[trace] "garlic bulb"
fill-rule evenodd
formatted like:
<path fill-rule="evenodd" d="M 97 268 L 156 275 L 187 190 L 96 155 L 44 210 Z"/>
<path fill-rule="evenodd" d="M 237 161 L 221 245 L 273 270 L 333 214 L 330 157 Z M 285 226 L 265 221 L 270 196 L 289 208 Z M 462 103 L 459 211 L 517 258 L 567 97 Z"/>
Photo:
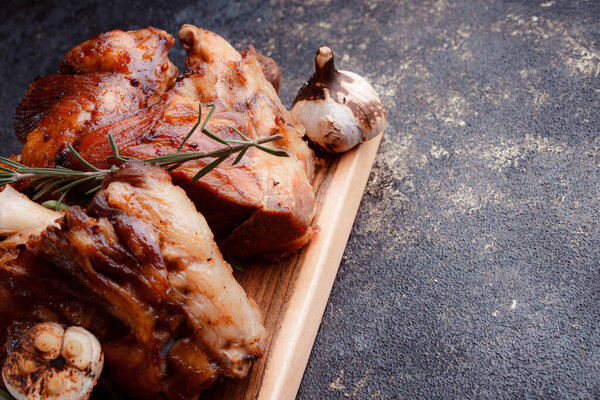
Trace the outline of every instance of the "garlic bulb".
<path fill-rule="evenodd" d="M 103 354 L 100 344 L 94 335 L 81 327 L 70 327 L 65 329 L 59 324 L 52 322 L 45 322 L 34 326 L 23 334 L 20 339 L 21 346 L 11 351 L 7 357 L 2 370 L 2 377 L 8 391 L 18 400 L 83 400 L 88 399 L 103 368 Z"/>
<path fill-rule="evenodd" d="M 343 152 L 380 134 L 383 130 L 386 119 L 386 110 L 381 100 L 372 87 L 364 78 L 352 72 L 335 70 L 332 50 L 326 46 L 320 46 L 315 59 L 315 73 L 307 83 L 303 85 L 295 99 L 291 112 L 295 122 L 303 125 L 310 141 L 330 152 Z"/>

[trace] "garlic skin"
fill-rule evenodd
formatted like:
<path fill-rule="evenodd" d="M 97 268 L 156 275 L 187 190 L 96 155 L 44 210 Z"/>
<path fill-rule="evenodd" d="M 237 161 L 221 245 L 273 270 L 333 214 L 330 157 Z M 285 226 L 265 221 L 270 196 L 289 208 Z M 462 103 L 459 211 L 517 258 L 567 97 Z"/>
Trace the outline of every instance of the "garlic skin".
<path fill-rule="evenodd" d="M 325 150 L 334 153 L 347 151 L 359 144 L 371 139 L 382 132 L 386 121 L 386 110 L 381 100 L 371 85 L 362 77 L 354 72 L 335 70 L 333 53 L 328 46 L 320 46 L 315 59 L 315 73 L 307 83 L 303 85 L 295 99 L 291 112 L 294 122 L 303 125 L 309 140 Z"/>
<path fill-rule="evenodd" d="M 43 229 L 64 215 L 64 213 L 50 210 L 32 201 L 28 197 L 17 191 L 10 186 L 6 186 L 0 193 L 0 236 L 8 236 L 38 225 Z"/>
<path fill-rule="evenodd" d="M 62 325 L 52 322 L 45 322 L 34 326 L 25 332 L 20 339 L 20 346 L 9 353 L 2 369 L 2 378 L 7 389 L 16 400 L 87 400 L 102 371 L 104 359 L 100 344 L 94 335 L 81 327 L 71 327 L 64 329 Z M 65 361 L 60 360 L 61 355 Z"/>

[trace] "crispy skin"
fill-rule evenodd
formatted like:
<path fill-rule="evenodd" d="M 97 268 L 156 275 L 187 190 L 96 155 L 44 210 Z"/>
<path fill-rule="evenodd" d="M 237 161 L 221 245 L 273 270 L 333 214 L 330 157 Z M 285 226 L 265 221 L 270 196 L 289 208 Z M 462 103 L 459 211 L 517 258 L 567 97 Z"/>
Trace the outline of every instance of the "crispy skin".
<path fill-rule="evenodd" d="M 187 52 L 186 73 L 155 103 L 133 107 L 134 100 L 125 101 L 127 110 L 113 114 L 104 113 L 101 121 L 82 122 L 86 117 L 81 114 L 67 118 L 62 114 L 45 115 L 28 138 L 21 162 L 30 165 L 52 165 L 56 163 L 75 168 L 83 167 L 67 151 L 64 143 L 72 143 L 85 159 L 99 167 L 108 168 L 113 161 L 107 158 L 112 154 L 107 138 L 112 133 L 122 155 L 143 159 L 176 152 L 182 140 L 198 120 L 198 104 L 215 104 L 216 110 L 206 128 L 223 138 L 240 139 L 228 126 L 233 126 L 252 139 L 280 133 L 285 138 L 269 145 L 286 151 L 291 157 L 279 158 L 256 149 L 250 149 L 241 163 L 232 167 L 233 156 L 199 181 L 191 181 L 196 172 L 212 160 L 208 159 L 189 162 L 172 173 L 174 181 L 184 189 L 208 222 L 224 252 L 236 256 L 245 257 L 257 254 L 276 259 L 295 252 L 309 240 L 313 232 L 311 224 L 314 213 L 314 195 L 311 183 L 314 166 L 314 155 L 302 139 L 303 129 L 288 123 L 291 118 L 275 92 L 281 75 L 274 61 L 257 53 L 253 48 L 240 54 L 218 34 L 185 24 L 179 33 L 180 41 Z M 129 79 L 128 70 L 121 68 L 123 55 L 109 46 L 98 46 L 95 53 L 74 50 L 68 53 L 66 62 L 74 73 L 85 75 L 69 75 L 69 79 L 87 79 L 90 65 L 103 71 L 111 67 L 117 73 L 109 79 Z M 197 130 L 186 144 L 184 151 L 209 151 L 223 146 Z M 96 88 L 86 92 L 83 85 L 73 89 L 70 109 L 98 100 Z M 40 82 L 38 92 L 49 91 L 49 99 L 65 82 L 56 82 L 56 89 L 50 88 L 59 75 Z M 140 69 L 134 74 L 139 81 L 150 81 L 142 77 L 151 69 Z M 54 130 L 45 143 L 40 137 L 46 126 Z M 76 59 L 70 54 L 93 54 Z M 112 82 L 101 86 L 111 91 Z M 78 129 L 79 123 L 93 128 Z M 87 49 L 87 42 L 75 48 Z M 34 102 L 32 93 L 25 100 Z M 203 119 L 209 111 L 204 106 Z M 29 118 L 34 121 L 38 116 L 34 115 Z"/>
<path fill-rule="evenodd" d="M 167 52 L 174 42 L 173 37 L 163 31 L 151 28 L 127 32 L 117 30 L 99 35 L 81 44 L 68 52 L 59 68 L 59 74 L 49 76 L 33 82 L 18 108 L 14 120 L 15 131 L 18 138 L 25 143 L 22 155 L 23 162 L 31 166 L 50 167 L 64 162 L 68 154 L 67 144 L 73 144 L 84 132 L 91 131 L 100 126 L 155 103 L 173 83 L 178 71 L 168 58 Z"/>
<path fill-rule="evenodd" d="M 172 185 L 170 176 L 162 169 L 131 161 L 106 179 L 87 212 L 78 207 L 69 208 L 59 226 L 52 226 L 27 241 L 26 249 L 9 240 L 0 243 L 0 274 L 5 291 L 0 291 L 21 314 L 2 315 L 2 320 L 49 320 L 71 323 L 76 314 L 66 309 L 66 304 L 77 304 L 83 315 L 94 315 L 93 319 L 81 324 L 99 338 L 106 355 L 107 373 L 123 393 L 139 398 L 194 399 L 220 375 L 235 377 L 245 377 L 252 361 L 262 355 L 265 333 L 258 308 L 233 278 L 231 267 L 224 260 L 205 221 L 182 190 Z M 35 309 L 45 302 L 47 313 L 40 315 Z"/>

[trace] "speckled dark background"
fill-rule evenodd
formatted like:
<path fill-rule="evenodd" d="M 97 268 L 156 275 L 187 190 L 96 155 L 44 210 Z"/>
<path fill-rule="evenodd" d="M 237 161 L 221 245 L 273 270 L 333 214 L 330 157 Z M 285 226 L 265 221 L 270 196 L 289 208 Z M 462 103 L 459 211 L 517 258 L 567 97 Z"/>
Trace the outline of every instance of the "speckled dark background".
<path fill-rule="evenodd" d="M 470 0 L 335 2 L 305 1 L 237 2 L 169 1 L 87 2 L 3 2 L 0 12 L 0 74 L 2 81 L 0 95 L 0 154 L 6 155 L 21 149 L 12 132 L 11 115 L 35 75 L 52 73 L 65 51 L 96 33 L 116 28 L 131 29 L 154 25 L 175 34 L 182 23 L 192 23 L 219 32 L 239 48 L 252 44 L 278 61 L 283 71 L 282 99 L 289 106 L 297 89 L 311 73 L 313 52 L 323 42 L 333 47 L 339 67 L 366 75 L 388 106 L 389 123 L 298 395 L 299 399 L 348 398 L 600 398 L 600 136 L 600 1 L 474 1 Z M 177 65 L 182 66 L 183 50 L 176 46 L 171 54 Z"/>

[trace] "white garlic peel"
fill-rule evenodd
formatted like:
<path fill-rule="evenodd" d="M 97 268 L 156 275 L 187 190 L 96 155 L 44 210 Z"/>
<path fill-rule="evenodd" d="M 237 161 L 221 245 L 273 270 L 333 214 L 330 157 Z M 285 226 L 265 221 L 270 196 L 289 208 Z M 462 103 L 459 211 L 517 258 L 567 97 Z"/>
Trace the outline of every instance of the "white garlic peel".
<path fill-rule="evenodd" d="M 48 209 L 34 202 L 24 195 L 18 192 L 10 186 L 6 186 L 0 193 L 0 235 L 10 235 L 33 227 L 38 225 L 44 228 L 63 216 L 63 213 Z"/>
<path fill-rule="evenodd" d="M 103 366 L 103 355 L 100 344 L 93 334 L 80 327 L 70 327 L 65 330 L 61 325 L 51 322 L 46 322 L 37 325 L 28 330 L 21 338 L 21 346 L 11 351 L 8 356 L 2 369 L 2 378 L 7 389 L 16 400 L 83 400 L 88 399 L 101 373 Z"/>
<path fill-rule="evenodd" d="M 333 53 L 328 46 L 320 46 L 315 59 L 315 73 L 311 78 L 300 90 L 294 102 L 291 112 L 294 122 L 303 125 L 310 141 L 330 152 L 343 152 L 380 134 L 383 130 L 386 120 L 386 110 L 381 100 L 371 85 L 361 76 L 352 72 L 336 70 L 334 66 Z"/>

